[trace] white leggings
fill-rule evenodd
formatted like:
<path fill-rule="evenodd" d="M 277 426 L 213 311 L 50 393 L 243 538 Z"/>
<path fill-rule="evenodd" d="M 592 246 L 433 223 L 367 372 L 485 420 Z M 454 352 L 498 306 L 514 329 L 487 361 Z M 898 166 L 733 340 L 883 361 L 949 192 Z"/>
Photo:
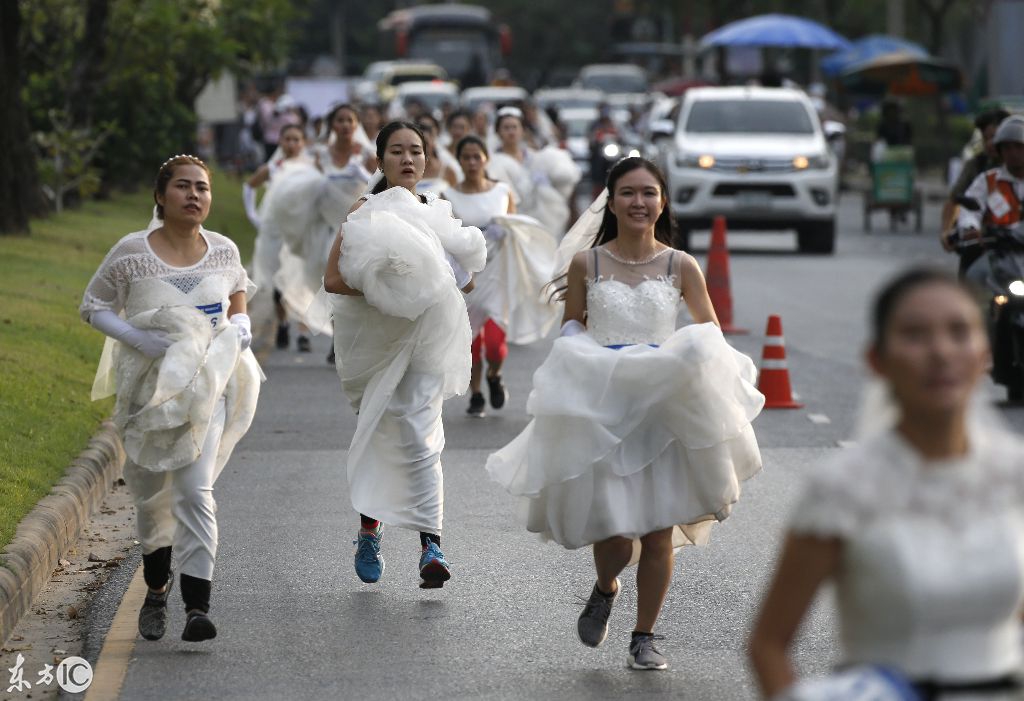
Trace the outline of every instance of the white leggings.
<path fill-rule="evenodd" d="M 213 485 L 218 475 L 215 469 L 216 458 L 225 420 L 225 404 L 222 397 L 215 409 L 207 435 L 199 457 L 190 465 L 171 471 L 156 472 L 138 466 L 128 461 L 124 467 L 124 478 L 133 495 L 136 511 L 138 535 L 144 554 L 149 554 L 163 547 L 172 546 L 179 573 L 206 580 L 212 581 L 218 540 L 218 530 L 215 516 L 216 504 L 213 495 Z"/>

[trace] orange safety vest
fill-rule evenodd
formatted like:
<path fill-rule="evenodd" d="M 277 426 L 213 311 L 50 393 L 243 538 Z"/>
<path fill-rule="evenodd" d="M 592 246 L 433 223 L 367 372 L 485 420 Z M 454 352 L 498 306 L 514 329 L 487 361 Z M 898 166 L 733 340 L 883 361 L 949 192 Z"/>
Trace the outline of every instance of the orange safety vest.
<path fill-rule="evenodd" d="M 1008 210 L 1000 216 L 996 216 L 986 202 L 984 222 L 985 227 L 1010 227 L 1021 221 L 1021 202 L 1012 184 L 1003 180 L 998 180 L 999 169 L 993 169 L 985 173 L 987 188 L 990 197 L 998 191 L 1009 206 Z"/>

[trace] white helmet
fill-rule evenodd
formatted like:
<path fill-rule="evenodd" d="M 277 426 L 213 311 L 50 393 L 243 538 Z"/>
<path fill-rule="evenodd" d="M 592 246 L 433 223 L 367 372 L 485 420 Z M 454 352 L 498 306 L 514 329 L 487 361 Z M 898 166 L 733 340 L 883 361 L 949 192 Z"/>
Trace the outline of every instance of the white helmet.
<path fill-rule="evenodd" d="M 1014 115 L 1003 120 L 997 129 L 993 139 L 993 144 L 997 146 L 1002 143 L 1014 142 L 1024 144 L 1024 116 Z"/>

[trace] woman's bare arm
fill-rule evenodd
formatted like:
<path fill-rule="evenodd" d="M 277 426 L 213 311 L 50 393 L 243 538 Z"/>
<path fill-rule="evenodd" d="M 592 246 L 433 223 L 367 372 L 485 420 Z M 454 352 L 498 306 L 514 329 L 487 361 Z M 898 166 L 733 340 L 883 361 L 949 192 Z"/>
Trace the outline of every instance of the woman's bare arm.
<path fill-rule="evenodd" d="M 229 295 L 229 306 L 227 316 L 228 320 L 234 315 L 239 313 L 243 314 L 247 313 L 247 304 L 245 291 L 241 290 Z"/>
<path fill-rule="evenodd" d="M 720 326 L 720 324 L 709 296 L 704 276 L 695 258 L 684 252 L 680 252 L 681 260 L 679 270 L 682 295 L 692 317 L 696 323 L 703 323 L 712 322 Z"/>
<path fill-rule="evenodd" d="M 763 602 L 748 644 L 748 653 L 764 698 L 771 698 L 795 683 L 795 675 L 787 650 L 819 587 L 836 573 L 839 565 L 842 544 L 839 539 L 790 534 L 785 543 L 775 575 Z"/>
<path fill-rule="evenodd" d="M 269 167 L 265 164 L 260 166 L 246 182 L 246 184 L 253 188 L 257 188 L 266 183 L 269 178 Z"/>
<path fill-rule="evenodd" d="M 327 292 L 352 296 L 363 296 L 362 292 L 347 285 L 341 274 L 338 266 L 343 238 L 343 231 L 340 227 L 336 238 L 331 247 L 324 276 L 324 287 Z M 357 210 L 366 201 L 360 198 L 350 210 L 349 214 Z"/>
<path fill-rule="evenodd" d="M 586 256 L 591 253 L 589 248 L 576 254 L 571 261 L 567 274 L 567 286 L 565 294 L 565 304 L 562 323 L 574 320 L 582 324 L 586 325 Z"/>

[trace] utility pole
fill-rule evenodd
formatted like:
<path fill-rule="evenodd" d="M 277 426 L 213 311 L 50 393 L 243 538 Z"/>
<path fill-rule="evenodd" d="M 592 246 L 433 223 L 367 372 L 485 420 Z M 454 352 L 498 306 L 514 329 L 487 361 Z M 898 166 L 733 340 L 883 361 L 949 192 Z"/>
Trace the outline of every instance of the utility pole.
<path fill-rule="evenodd" d="M 905 0 L 887 0 L 887 33 L 892 36 L 901 37 L 905 36 Z"/>

